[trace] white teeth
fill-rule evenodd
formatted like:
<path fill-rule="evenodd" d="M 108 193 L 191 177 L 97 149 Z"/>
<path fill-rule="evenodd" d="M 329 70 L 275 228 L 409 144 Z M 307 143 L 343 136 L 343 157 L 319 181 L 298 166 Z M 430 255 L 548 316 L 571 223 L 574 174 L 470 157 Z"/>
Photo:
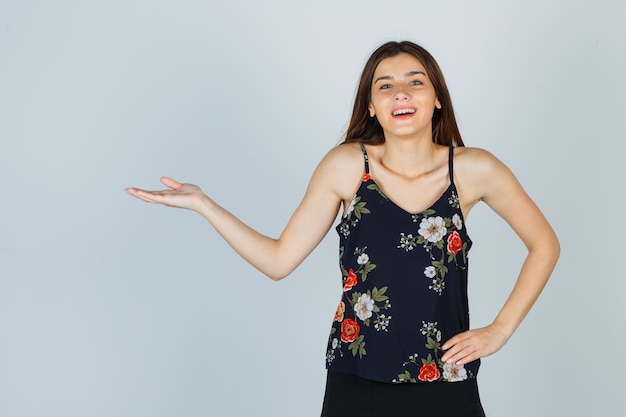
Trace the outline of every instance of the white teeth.
<path fill-rule="evenodd" d="M 406 108 L 408 109 L 403 109 L 395 110 L 392 114 L 395 116 L 407 114 L 411 114 L 415 112 L 415 110 L 414 109 Z"/>

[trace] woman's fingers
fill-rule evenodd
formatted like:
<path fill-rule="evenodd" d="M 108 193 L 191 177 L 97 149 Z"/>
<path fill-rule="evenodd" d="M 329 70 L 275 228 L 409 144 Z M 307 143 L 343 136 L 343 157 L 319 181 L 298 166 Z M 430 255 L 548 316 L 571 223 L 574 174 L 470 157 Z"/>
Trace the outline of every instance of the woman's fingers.
<path fill-rule="evenodd" d="M 153 203 L 161 203 L 158 194 L 156 194 L 160 192 L 141 190 L 143 189 L 132 188 L 128 188 L 130 189 L 126 189 L 127 193 L 143 201 Z"/>
<path fill-rule="evenodd" d="M 201 189 L 193 184 L 183 184 L 167 177 L 162 177 L 161 182 L 170 189 L 162 190 L 150 191 L 137 188 L 127 188 L 125 191 L 131 195 L 143 201 L 151 203 L 167 205 L 168 206 L 189 209 L 193 210 L 198 208 L 203 197 L 205 197 Z"/>
<path fill-rule="evenodd" d="M 179 183 L 176 181 L 168 177 L 163 176 L 160 180 L 163 184 L 170 188 L 175 190 L 181 188 L 183 184 Z"/>
<path fill-rule="evenodd" d="M 487 327 L 464 332 L 453 337 L 441 347 L 447 352 L 442 356 L 442 361 L 449 363 L 455 363 L 460 365 L 465 364 L 482 357 L 488 356 L 496 352 L 505 344 L 508 339 L 504 334 L 491 328 L 491 325 Z"/>
<path fill-rule="evenodd" d="M 481 353 L 481 351 L 475 346 L 471 346 L 462 347 L 457 345 L 456 348 L 457 348 L 455 352 L 450 352 L 450 356 L 444 357 L 443 361 L 449 363 L 454 363 L 459 365 L 463 365 L 473 361 L 474 360 L 486 355 Z"/>

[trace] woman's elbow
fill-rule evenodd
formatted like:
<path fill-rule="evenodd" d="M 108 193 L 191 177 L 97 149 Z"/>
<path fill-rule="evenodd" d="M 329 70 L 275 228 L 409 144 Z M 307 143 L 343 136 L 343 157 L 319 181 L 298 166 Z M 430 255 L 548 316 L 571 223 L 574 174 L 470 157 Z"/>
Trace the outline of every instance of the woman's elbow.
<path fill-rule="evenodd" d="M 262 271 L 265 275 L 273 281 L 279 281 L 285 278 L 291 274 L 295 268 L 287 267 L 275 267 L 270 269 Z"/>
<path fill-rule="evenodd" d="M 271 279 L 271 280 L 276 282 L 281 280 L 288 276 L 288 274 L 273 273 L 273 272 L 271 273 L 265 273 L 265 275 Z"/>
<path fill-rule="evenodd" d="M 560 256 L 561 250 L 561 248 L 560 243 L 558 239 L 555 234 L 552 245 L 552 251 L 555 265 L 558 260 Z"/>
<path fill-rule="evenodd" d="M 543 241 L 538 247 L 538 253 L 542 253 L 547 262 L 553 267 L 555 266 L 560 256 L 561 248 L 559 241 L 557 237 L 553 232 L 551 235 L 543 240 Z"/>

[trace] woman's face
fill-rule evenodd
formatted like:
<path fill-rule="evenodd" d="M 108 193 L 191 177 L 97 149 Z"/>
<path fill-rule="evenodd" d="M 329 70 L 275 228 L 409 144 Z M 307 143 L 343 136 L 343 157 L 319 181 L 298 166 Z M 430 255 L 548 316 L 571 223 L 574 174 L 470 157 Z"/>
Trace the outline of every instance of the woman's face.
<path fill-rule="evenodd" d="M 396 137 L 409 137 L 427 135 L 432 139 L 432 118 L 435 107 L 440 109 L 441 105 L 437 97 L 433 86 L 424 67 L 421 62 L 411 55 L 403 53 L 381 61 L 375 70 L 371 90 L 371 100 L 368 107 L 371 116 L 376 116 L 383 129 L 386 140 Z"/>

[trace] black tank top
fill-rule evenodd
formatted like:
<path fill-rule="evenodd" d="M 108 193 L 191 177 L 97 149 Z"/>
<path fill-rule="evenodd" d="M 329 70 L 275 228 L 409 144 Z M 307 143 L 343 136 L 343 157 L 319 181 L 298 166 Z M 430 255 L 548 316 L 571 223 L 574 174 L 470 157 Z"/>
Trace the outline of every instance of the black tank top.
<path fill-rule="evenodd" d="M 345 214 L 336 228 L 340 238 L 340 267 L 342 275 L 343 293 L 332 325 L 326 358 L 327 368 L 332 371 L 353 374 L 368 379 L 390 383 L 454 382 L 476 377 L 480 364 L 480 360 L 461 366 L 443 363 L 441 345 L 452 336 L 469 329 L 469 313 L 467 295 L 467 255 L 471 245 L 465 226 L 453 177 L 453 147 L 449 151 L 449 187 L 431 207 L 417 214 L 407 212 L 385 196 L 370 175 L 367 152 L 361 143 L 365 164 L 363 180 Z"/>

